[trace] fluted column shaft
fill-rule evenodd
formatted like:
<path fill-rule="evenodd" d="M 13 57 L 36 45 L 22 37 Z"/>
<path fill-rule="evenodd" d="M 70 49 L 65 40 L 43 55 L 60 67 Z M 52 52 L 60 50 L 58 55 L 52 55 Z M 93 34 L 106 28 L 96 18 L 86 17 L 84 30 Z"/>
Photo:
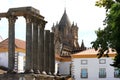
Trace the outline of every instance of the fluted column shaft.
<path fill-rule="evenodd" d="M 33 67 L 34 73 L 38 74 L 39 72 L 40 74 L 39 69 L 39 61 L 38 63 L 39 59 L 38 48 L 38 25 L 37 20 L 34 20 L 33 27 L 33 39 L 32 37 L 33 41 L 33 45 L 31 46 L 33 46 L 32 51 L 33 49 Z"/>
<path fill-rule="evenodd" d="M 47 29 L 44 33 L 44 42 L 45 40 L 44 45 L 44 70 L 48 75 L 49 71 L 49 48 L 50 36 L 50 31 L 48 30 Z"/>
<path fill-rule="evenodd" d="M 25 16 L 26 20 L 26 66 L 25 73 L 29 73 L 33 72 L 33 58 L 32 55 L 33 57 L 32 50 L 32 21 L 30 16 Z"/>
<path fill-rule="evenodd" d="M 38 35 L 38 47 L 39 61 L 39 71 L 42 73 L 44 70 L 44 27 L 40 24 L 39 23 L 38 32 L 39 30 Z"/>
<path fill-rule="evenodd" d="M 50 64 L 49 68 L 49 72 L 51 72 L 51 74 L 54 74 L 55 70 L 55 57 L 54 44 L 54 33 L 52 31 L 50 34 L 50 44 L 49 57 L 49 66 Z"/>
<path fill-rule="evenodd" d="M 8 65 L 9 71 L 7 72 L 11 72 L 14 71 L 15 57 L 15 22 L 17 17 L 13 16 L 9 16 L 8 18 L 9 24 L 9 32 L 8 45 Z"/>

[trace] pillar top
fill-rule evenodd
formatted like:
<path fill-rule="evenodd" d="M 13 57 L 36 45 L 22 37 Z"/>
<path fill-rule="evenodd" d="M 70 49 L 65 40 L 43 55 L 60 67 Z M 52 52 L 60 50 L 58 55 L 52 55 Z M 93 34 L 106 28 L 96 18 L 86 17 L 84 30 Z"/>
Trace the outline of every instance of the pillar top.
<path fill-rule="evenodd" d="M 30 6 L 26 7 L 25 7 L 11 8 L 7 11 L 9 12 L 4 13 L 0 13 L 0 18 L 11 16 L 11 15 L 16 16 L 24 16 L 28 15 L 32 17 L 34 17 L 39 20 L 41 20 L 46 23 L 48 22 L 46 21 L 45 21 L 43 16 L 41 15 L 40 14 L 39 10 L 36 9 Z"/>
<path fill-rule="evenodd" d="M 39 10 L 36 9 L 30 6 L 26 7 L 22 7 L 16 8 L 9 8 L 8 12 L 20 12 L 18 11 L 25 12 L 32 12 L 39 15 L 40 14 Z"/>

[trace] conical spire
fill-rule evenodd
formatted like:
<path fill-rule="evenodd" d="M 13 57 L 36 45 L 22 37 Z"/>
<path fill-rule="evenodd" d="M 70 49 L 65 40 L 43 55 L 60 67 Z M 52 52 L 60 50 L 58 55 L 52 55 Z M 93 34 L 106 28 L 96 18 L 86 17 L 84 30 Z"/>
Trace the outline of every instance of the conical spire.
<path fill-rule="evenodd" d="M 73 21 L 72 26 L 74 26 L 74 22 Z"/>
<path fill-rule="evenodd" d="M 51 29 L 52 29 L 52 33 L 53 32 L 55 31 L 55 27 L 53 22 L 53 25 Z"/>
<path fill-rule="evenodd" d="M 84 44 L 84 41 L 82 39 L 81 48 L 83 50 L 87 49 L 86 48 Z"/>
<path fill-rule="evenodd" d="M 67 15 L 66 10 L 65 8 L 64 13 L 59 23 L 59 26 L 62 27 L 69 26 L 70 28 L 71 24 Z"/>

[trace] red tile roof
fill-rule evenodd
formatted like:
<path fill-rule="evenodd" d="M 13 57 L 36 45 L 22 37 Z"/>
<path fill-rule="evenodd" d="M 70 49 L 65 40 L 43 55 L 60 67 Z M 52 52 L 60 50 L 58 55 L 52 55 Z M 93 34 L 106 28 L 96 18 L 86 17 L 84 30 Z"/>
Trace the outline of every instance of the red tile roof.
<path fill-rule="evenodd" d="M 97 57 L 98 51 L 97 51 L 94 49 L 89 49 L 82 51 L 78 53 L 72 55 L 73 58 L 93 58 Z M 112 50 L 110 48 L 109 51 L 108 55 L 112 57 L 114 57 L 116 54 L 116 52 L 112 52 Z"/>
<path fill-rule="evenodd" d="M 19 39 L 15 39 L 15 49 L 17 49 L 21 50 L 19 49 L 24 50 L 23 52 L 25 52 L 26 45 L 25 42 L 25 41 Z M 8 49 L 8 38 L 6 39 L 1 42 L 0 43 L 0 51 L 5 51 L 3 50 L 7 51 Z"/>

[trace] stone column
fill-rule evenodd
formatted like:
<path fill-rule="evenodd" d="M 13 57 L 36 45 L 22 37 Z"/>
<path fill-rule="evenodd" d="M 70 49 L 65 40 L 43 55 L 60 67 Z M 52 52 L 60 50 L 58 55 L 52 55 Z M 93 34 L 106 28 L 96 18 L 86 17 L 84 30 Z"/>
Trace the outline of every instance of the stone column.
<path fill-rule="evenodd" d="M 49 71 L 49 48 L 50 36 L 50 31 L 48 30 L 47 29 L 44 33 L 44 42 L 45 40 L 44 45 L 44 70 L 48 75 Z"/>
<path fill-rule="evenodd" d="M 38 47 L 39 61 L 39 71 L 42 73 L 44 70 L 44 24 L 43 26 L 40 22 L 38 29 Z"/>
<path fill-rule="evenodd" d="M 9 25 L 9 32 L 8 45 L 8 69 L 9 67 L 8 73 L 10 73 L 14 72 L 15 56 L 15 22 L 17 18 L 16 16 L 10 16 L 8 17 Z"/>
<path fill-rule="evenodd" d="M 49 64 L 50 64 L 49 68 L 49 72 L 51 72 L 51 74 L 54 74 L 55 70 L 55 57 L 54 44 L 54 33 L 52 31 L 50 34 L 50 44 L 49 57 Z"/>
<path fill-rule="evenodd" d="M 39 61 L 38 48 L 38 24 L 36 19 L 34 19 L 33 28 L 33 39 L 32 37 L 33 41 L 33 46 L 32 44 L 33 48 L 32 46 L 33 54 L 33 67 L 34 73 L 38 74 L 39 72 L 40 74 L 39 69 L 39 62 L 37 61 Z"/>
<path fill-rule="evenodd" d="M 33 73 L 33 61 L 32 63 L 33 60 L 32 55 L 33 57 L 32 50 L 32 24 L 31 17 L 29 16 L 25 16 L 26 22 L 26 64 L 25 68 L 26 66 L 25 73 Z"/>

